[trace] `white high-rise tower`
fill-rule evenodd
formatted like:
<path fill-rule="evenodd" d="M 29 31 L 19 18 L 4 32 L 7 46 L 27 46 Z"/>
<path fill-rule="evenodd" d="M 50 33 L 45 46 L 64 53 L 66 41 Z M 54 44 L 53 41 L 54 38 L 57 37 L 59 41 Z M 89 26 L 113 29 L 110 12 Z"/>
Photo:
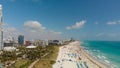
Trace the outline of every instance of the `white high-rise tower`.
<path fill-rule="evenodd" d="M 2 24 L 2 5 L 0 3 L 0 50 L 4 49 L 3 48 L 3 37 Z"/>
<path fill-rule="evenodd" d="M 2 5 L 0 3 L 0 27 L 2 24 Z"/>

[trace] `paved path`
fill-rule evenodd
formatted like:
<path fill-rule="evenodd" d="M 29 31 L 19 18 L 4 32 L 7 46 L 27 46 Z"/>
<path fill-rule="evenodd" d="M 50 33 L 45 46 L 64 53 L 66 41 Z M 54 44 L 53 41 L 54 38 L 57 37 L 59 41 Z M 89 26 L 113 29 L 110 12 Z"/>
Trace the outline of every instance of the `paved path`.
<path fill-rule="evenodd" d="M 28 68 L 33 68 L 33 66 L 40 60 L 38 59 L 32 63 Z"/>
<path fill-rule="evenodd" d="M 31 64 L 30 65 L 28 68 L 33 68 L 33 66 L 40 60 L 38 59 Z M 46 54 L 41 57 L 44 57 L 46 56 L 50 53 L 46 53 Z M 44 59 L 43 58 L 43 60 L 44 60 Z"/>

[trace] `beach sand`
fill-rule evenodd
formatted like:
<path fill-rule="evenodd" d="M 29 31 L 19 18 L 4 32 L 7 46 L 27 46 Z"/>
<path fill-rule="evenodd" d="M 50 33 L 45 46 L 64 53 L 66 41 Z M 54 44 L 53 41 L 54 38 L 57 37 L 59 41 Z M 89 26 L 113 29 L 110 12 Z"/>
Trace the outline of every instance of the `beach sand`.
<path fill-rule="evenodd" d="M 62 46 L 59 48 L 59 52 L 56 62 L 53 66 L 53 68 L 111 68 L 105 65 L 106 64 L 101 63 L 96 60 L 90 55 L 80 46 L 80 42 L 79 41 L 75 41 L 73 42 L 72 42 L 67 45 Z"/>

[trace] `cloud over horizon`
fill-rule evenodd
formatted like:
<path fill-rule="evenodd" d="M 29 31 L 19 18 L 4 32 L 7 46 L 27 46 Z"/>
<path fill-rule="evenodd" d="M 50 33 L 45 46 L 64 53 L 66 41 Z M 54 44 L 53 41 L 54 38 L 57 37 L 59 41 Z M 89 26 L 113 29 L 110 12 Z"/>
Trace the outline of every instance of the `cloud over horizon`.
<path fill-rule="evenodd" d="M 66 27 L 67 30 L 75 29 L 79 29 L 79 28 L 83 27 L 86 22 L 87 21 L 83 20 L 79 22 L 76 22 L 74 25 Z"/>
<path fill-rule="evenodd" d="M 29 39 L 31 37 L 35 39 L 59 39 L 61 36 L 62 32 L 51 30 L 50 30 L 43 26 L 40 22 L 36 21 L 26 21 L 24 24 L 25 29 L 24 33 L 25 31 L 24 35 L 27 36 L 25 37 Z M 29 35 L 28 36 L 28 34 L 29 34 Z"/>
<path fill-rule="evenodd" d="M 102 33 L 98 33 L 97 32 L 96 37 L 106 36 L 105 37 L 107 36 L 112 37 L 117 37 L 119 35 L 115 33 L 106 33 L 100 32 Z"/>
<path fill-rule="evenodd" d="M 111 21 L 107 22 L 107 25 L 115 25 L 120 24 L 120 20 L 116 21 Z"/>
<path fill-rule="evenodd" d="M 14 27 L 5 28 L 4 31 L 4 35 L 6 40 L 9 36 L 14 37 L 15 37 L 17 41 L 18 34 L 19 35 L 21 34 L 25 36 L 25 39 L 30 39 L 28 40 L 37 39 L 60 39 L 61 37 L 62 32 L 51 30 L 48 29 L 47 31 L 46 27 L 43 26 L 40 22 L 36 21 L 26 21 L 26 23 L 25 21 L 23 25 L 24 27 L 22 31 Z"/>

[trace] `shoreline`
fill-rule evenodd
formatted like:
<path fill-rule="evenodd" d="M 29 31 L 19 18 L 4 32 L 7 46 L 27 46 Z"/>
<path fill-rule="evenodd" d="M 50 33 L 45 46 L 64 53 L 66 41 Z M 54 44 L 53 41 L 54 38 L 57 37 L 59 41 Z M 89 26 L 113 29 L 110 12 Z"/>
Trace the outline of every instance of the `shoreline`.
<path fill-rule="evenodd" d="M 91 60 L 90 61 L 96 65 L 101 68 L 111 68 L 109 66 L 105 64 L 100 62 L 93 57 L 91 57 L 93 56 L 88 53 L 80 46 L 82 52 L 83 52 L 87 59 Z"/>
<path fill-rule="evenodd" d="M 66 45 L 62 46 L 59 48 L 59 52 L 56 62 L 53 66 L 53 68 L 69 68 L 67 67 L 72 68 L 80 68 L 81 65 L 83 68 L 110 68 L 110 67 L 100 62 L 92 57 L 93 56 L 88 53 L 80 46 L 82 44 L 78 41 L 73 41 L 75 42 L 72 42 Z"/>

